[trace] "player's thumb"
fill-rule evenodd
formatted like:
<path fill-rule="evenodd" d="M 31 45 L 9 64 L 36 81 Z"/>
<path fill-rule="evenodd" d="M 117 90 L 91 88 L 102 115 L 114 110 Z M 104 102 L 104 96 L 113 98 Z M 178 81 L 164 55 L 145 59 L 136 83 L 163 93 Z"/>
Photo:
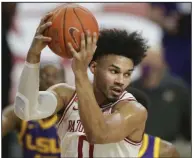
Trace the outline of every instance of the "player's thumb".
<path fill-rule="evenodd" d="M 97 46 L 95 46 L 94 49 L 94 54 L 97 48 Z"/>

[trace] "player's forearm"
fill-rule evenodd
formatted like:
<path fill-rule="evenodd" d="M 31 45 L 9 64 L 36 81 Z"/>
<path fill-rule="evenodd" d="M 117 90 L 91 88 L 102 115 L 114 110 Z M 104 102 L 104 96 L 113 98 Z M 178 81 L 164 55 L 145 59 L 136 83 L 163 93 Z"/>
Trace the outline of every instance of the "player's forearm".
<path fill-rule="evenodd" d="M 104 119 L 103 114 L 101 110 L 98 105 L 94 95 L 93 88 L 87 76 L 87 74 L 83 75 L 83 74 L 76 78 L 76 89 L 79 100 L 79 110 L 80 118 L 82 122 L 84 129 L 85 132 L 90 142 L 95 142 L 95 139 L 99 139 L 100 136 L 103 131 L 105 131 L 106 125 Z"/>
<path fill-rule="evenodd" d="M 34 64 L 41 62 L 40 61 L 40 55 L 41 54 L 37 55 L 33 52 L 30 50 L 27 55 L 26 61 L 29 63 Z"/>
<path fill-rule="evenodd" d="M 28 120 L 41 119 L 53 115 L 51 114 L 55 111 L 57 104 L 57 100 L 55 96 L 51 92 L 47 92 L 43 91 L 44 92 L 39 92 L 39 63 L 34 64 L 26 62 L 23 69 L 20 79 L 17 94 L 16 92 L 16 97 L 14 105 L 14 110 L 16 114 L 20 119 L 28 121 Z M 29 57 L 28 61 L 33 62 L 37 62 L 38 58 L 37 59 Z"/>
<path fill-rule="evenodd" d="M 15 107 L 14 110 L 17 116 L 21 119 L 27 120 L 30 119 L 31 112 L 34 111 L 35 111 L 36 107 L 35 108 L 38 97 L 39 87 L 39 63 L 34 64 L 32 63 L 28 63 L 28 61 L 31 62 L 33 62 L 32 58 L 28 56 L 27 62 L 25 62 L 23 70 L 21 74 L 17 92 L 16 95 L 15 104 L 14 102 Z"/>

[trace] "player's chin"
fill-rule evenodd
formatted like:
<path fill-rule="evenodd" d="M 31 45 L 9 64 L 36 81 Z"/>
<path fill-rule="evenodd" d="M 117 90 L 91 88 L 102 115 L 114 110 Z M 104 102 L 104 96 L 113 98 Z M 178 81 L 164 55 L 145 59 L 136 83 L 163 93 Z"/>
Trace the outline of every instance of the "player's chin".
<path fill-rule="evenodd" d="M 108 97 L 111 102 L 114 102 L 118 100 L 119 99 L 119 95 L 115 95 L 111 94 L 112 95 L 108 95 L 110 96 Z"/>

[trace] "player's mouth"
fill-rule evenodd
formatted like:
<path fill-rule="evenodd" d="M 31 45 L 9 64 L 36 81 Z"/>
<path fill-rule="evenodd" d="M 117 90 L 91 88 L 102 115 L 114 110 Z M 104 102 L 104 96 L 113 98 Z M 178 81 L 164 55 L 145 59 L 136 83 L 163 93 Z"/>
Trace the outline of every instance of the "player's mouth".
<path fill-rule="evenodd" d="M 122 94 L 123 90 L 121 88 L 115 87 L 116 88 L 112 88 L 112 90 L 111 90 L 113 94 L 113 95 L 118 96 Z"/>

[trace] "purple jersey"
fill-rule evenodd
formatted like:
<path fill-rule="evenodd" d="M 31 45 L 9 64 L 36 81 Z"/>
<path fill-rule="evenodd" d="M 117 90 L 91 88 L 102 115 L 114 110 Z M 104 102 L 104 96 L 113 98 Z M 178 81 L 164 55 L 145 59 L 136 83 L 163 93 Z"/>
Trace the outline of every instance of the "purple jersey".
<path fill-rule="evenodd" d="M 19 137 L 19 139 L 23 149 L 23 157 L 26 158 L 44 158 L 42 157 L 51 158 L 60 158 L 60 147 L 59 140 L 57 134 L 55 125 L 57 121 L 57 116 L 55 116 L 45 121 L 40 120 L 38 121 L 27 121 L 29 122 L 22 121 L 21 131 Z"/>
<path fill-rule="evenodd" d="M 139 157 L 142 158 L 158 158 L 159 156 L 160 140 L 160 138 L 145 134 L 144 135 L 142 146 L 139 153 Z"/>

